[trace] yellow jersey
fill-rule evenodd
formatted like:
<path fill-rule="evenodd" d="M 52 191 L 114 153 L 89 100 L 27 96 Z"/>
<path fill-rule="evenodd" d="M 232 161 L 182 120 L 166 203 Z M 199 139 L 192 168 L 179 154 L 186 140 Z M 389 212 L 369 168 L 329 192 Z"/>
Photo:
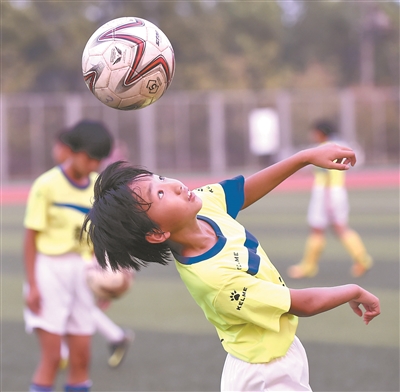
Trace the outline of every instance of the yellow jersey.
<path fill-rule="evenodd" d="M 216 244 L 204 254 L 194 257 L 183 257 L 175 255 L 177 269 L 187 288 L 208 319 L 215 327 L 224 348 L 227 352 L 244 361 L 252 363 L 265 363 L 285 355 L 294 339 L 298 321 L 296 316 L 287 313 L 291 304 L 289 291 L 280 275 L 254 236 L 250 233 L 235 219 L 244 202 L 244 178 L 240 176 L 235 178 L 200 188 L 194 191 L 204 202 L 197 218 L 207 222 L 213 227 L 218 239 Z"/>
<path fill-rule="evenodd" d="M 81 228 L 85 215 L 91 207 L 94 183 L 98 173 L 91 173 L 89 177 L 89 183 L 85 186 L 79 186 L 70 181 L 60 166 L 56 166 L 38 177 L 34 182 L 31 188 L 28 199 L 24 222 L 24 227 L 37 231 L 36 244 L 38 252 L 48 255 L 60 255 L 71 252 L 78 253 L 85 257 L 89 257 L 92 253 L 92 248 L 88 245 L 86 237 L 79 241 Z"/>
<path fill-rule="evenodd" d="M 314 167 L 314 181 L 313 185 L 319 187 L 327 187 L 325 188 L 334 187 L 345 187 L 345 177 L 346 175 L 345 171 L 336 170 L 332 169 L 326 169 L 318 167 Z M 322 145 L 333 142 L 327 141 L 320 144 Z"/>
<path fill-rule="evenodd" d="M 316 167 L 314 174 L 314 186 L 327 187 L 345 187 L 345 172 L 337 170 L 330 170 Z"/>

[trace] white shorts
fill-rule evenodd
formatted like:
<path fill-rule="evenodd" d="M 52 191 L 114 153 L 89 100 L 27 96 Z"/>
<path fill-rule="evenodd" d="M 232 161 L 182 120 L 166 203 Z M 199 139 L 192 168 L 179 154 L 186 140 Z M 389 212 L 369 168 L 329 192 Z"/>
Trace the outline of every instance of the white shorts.
<path fill-rule="evenodd" d="M 92 314 L 95 304 L 93 295 L 86 283 L 86 262 L 82 259 L 80 255 L 71 253 L 59 256 L 49 256 L 41 254 L 37 254 L 35 269 L 35 274 L 38 287 L 41 297 L 41 311 L 38 315 L 32 312 L 25 306 L 24 315 L 27 333 L 31 333 L 33 329 L 39 328 L 52 333 L 62 335 L 68 334 L 77 335 L 92 335 L 95 331 L 95 326 Z M 24 291 L 26 293 L 29 285 L 25 284 Z"/>
<path fill-rule="evenodd" d="M 253 364 L 241 360 L 229 354 L 227 355 L 223 370 L 221 381 L 221 392 L 241 391 L 245 392 L 256 391 L 312 391 L 309 382 L 309 377 L 308 362 L 305 350 L 299 339 L 295 337 L 294 341 L 285 356 L 274 360 L 268 363 Z"/>
<path fill-rule="evenodd" d="M 317 186 L 312 189 L 311 197 L 308 209 L 308 222 L 311 227 L 322 229 L 327 228 L 330 224 L 348 225 L 349 206 L 347 192 L 344 187 L 332 187 L 328 188 Z"/>

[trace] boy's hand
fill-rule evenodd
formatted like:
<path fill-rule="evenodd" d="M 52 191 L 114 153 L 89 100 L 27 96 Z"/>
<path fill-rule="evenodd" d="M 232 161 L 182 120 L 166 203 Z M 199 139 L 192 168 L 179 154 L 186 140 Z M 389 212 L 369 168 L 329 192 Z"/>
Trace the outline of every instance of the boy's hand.
<path fill-rule="evenodd" d="M 344 170 L 348 170 L 350 166 L 354 166 L 356 162 L 356 158 L 355 153 L 351 148 L 331 143 L 328 143 L 321 146 L 314 148 L 309 149 L 304 151 L 308 156 L 308 163 L 312 164 L 316 166 L 328 169 Z"/>
<path fill-rule="evenodd" d="M 41 309 L 41 298 L 40 293 L 37 287 L 35 286 L 30 286 L 27 296 L 25 300 L 27 306 L 33 313 L 38 314 L 40 313 Z"/>
<path fill-rule="evenodd" d="M 97 300 L 96 298 L 96 305 L 103 311 L 107 310 L 111 304 L 111 300 L 102 299 L 98 298 Z"/>
<path fill-rule="evenodd" d="M 360 297 L 356 299 L 349 301 L 349 305 L 358 316 L 363 318 L 366 325 L 374 318 L 380 314 L 380 303 L 378 298 L 364 289 L 360 289 L 362 290 Z M 363 305 L 365 309 L 364 316 L 363 316 L 363 312 L 359 305 Z"/>

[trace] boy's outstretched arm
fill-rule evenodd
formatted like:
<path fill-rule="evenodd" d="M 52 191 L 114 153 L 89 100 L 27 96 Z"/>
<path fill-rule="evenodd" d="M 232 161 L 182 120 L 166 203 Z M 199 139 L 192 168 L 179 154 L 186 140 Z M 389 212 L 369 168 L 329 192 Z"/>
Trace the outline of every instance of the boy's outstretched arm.
<path fill-rule="evenodd" d="M 368 324 L 372 319 L 380 314 L 380 306 L 379 299 L 375 296 L 354 283 L 342 286 L 328 287 L 297 289 L 290 289 L 291 301 L 291 306 L 288 313 L 303 317 L 312 316 L 330 310 L 343 304 L 348 303 L 353 310 L 358 316 L 363 317 L 365 324 Z M 364 316 L 360 304 L 365 308 Z"/>
<path fill-rule="evenodd" d="M 244 187 L 245 199 L 242 209 L 246 208 L 264 196 L 290 176 L 302 168 L 310 164 L 320 167 L 328 169 L 345 170 L 349 169 L 350 164 L 354 166 L 356 159 L 354 151 L 349 148 L 329 143 L 319 147 L 307 149 L 299 152 L 290 157 L 260 171 L 246 178 Z"/>

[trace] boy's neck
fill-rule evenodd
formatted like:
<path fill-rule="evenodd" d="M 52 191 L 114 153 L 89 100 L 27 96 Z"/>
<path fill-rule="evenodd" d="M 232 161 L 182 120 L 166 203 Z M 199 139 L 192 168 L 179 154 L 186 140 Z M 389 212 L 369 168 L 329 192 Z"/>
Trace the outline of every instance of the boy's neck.
<path fill-rule="evenodd" d="M 88 185 L 90 181 L 88 176 L 87 175 L 83 175 L 74 169 L 72 165 L 61 165 L 62 170 L 64 174 L 68 179 L 71 183 L 75 184 L 80 187 Z"/>
<path fill-rule="evenodd" d="M 188 231 L 183 235 L 179 235 L 179 240 L 173 240 L 178 236 L 172 236 L 169 241 L 169 245 L 173 253 L 177 254 L 183 257 L 193 257 L 198 256 L 206 252 L 212 248 L 217 242 L 218 238 L 212 226 L 207 222 L 201 219 L 197 219 L 197 224 L 198 230 L 192 230 Z"/>

